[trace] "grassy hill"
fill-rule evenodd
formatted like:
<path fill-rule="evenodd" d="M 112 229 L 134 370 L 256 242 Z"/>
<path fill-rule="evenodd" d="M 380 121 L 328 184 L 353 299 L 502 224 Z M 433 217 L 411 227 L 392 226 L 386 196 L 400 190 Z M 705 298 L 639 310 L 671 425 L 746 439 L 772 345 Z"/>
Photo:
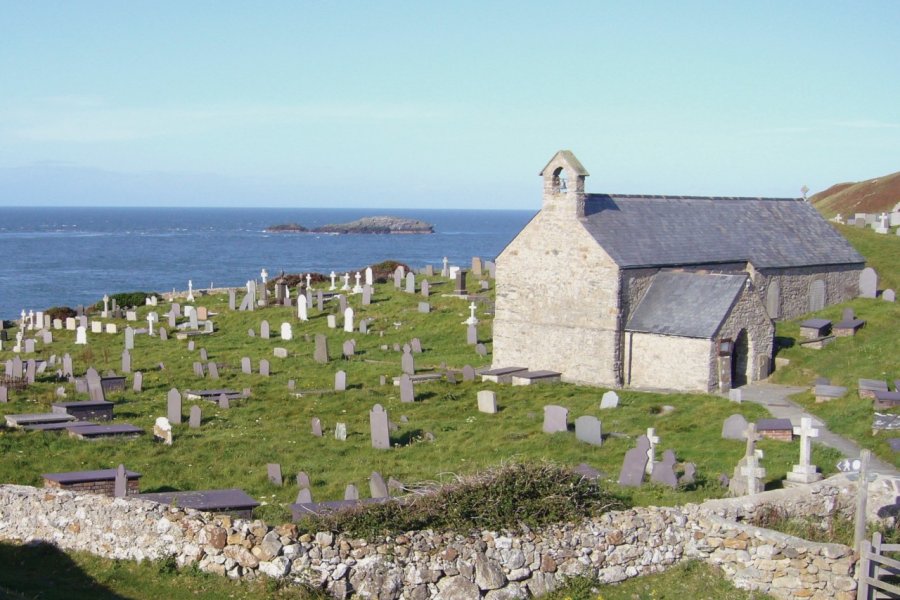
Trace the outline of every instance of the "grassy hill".
<path fill-rule="evenodd" d="M 890 212 L 893 207 L 900 201 L 900 172 L 859 182 L 839 183 L 810 197 L 810 201 L 824 216 L 829 217 L 839 214 L 846 216 L 857 212 L 872 213 Z"/>

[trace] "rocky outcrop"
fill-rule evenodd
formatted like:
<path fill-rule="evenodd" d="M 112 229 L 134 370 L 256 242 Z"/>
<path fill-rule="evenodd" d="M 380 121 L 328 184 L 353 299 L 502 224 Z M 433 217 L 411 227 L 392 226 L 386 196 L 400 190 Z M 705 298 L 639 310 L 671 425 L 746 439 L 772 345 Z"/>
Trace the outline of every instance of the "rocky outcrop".
<path fill-rule="evenodd" d="M 376 216 L 374 217 L 366 217 L 346 224 L 330 224 L 315 228 L 312 232 L 321 233 L 358 234 L 419 234 L 434 233 L 433 225 L 420 220 L 386 216 Z"/>
<path fill-rule="evenodd" d="M 296 223 L 283 224 L 273 225 L 266 228 L 265 231 L 271 233 L 304 233 L 309 231 L 308 228 Z"/>

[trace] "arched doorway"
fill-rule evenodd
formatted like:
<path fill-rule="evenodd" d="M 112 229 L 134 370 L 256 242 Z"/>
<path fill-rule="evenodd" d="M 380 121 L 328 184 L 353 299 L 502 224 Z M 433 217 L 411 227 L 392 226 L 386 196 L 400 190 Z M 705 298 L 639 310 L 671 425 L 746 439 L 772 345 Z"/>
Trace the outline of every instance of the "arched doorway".
<path fill-rule="evenodd" d="M 746 385 L 749 381 L 749 368 L 750 364 L 749 355 L 749 341 L 747 333 L 745 329 L 741 329 L 734 341 L 731 363 L 732 370 L 731 374 L 732 388 L 736 388 Z"/>

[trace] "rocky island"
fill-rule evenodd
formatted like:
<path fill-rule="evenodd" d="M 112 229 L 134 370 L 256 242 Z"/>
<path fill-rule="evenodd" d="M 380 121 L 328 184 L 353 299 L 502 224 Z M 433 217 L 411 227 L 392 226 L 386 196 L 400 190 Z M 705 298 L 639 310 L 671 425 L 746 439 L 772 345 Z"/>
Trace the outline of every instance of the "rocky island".
<path fill-rule="evenodd" d="M 301 232 L 347 234 L 421 234 L 434 233 L 433 225 L 420 220 L 386 216 L 376 216 L 374 217 L 365 217 L 358 220 L 342 224 L 330 224 L 310 229 L 294 223 L 278 225 L 267 227 L 265 231 L 278 233 L 287 232 Z"/>

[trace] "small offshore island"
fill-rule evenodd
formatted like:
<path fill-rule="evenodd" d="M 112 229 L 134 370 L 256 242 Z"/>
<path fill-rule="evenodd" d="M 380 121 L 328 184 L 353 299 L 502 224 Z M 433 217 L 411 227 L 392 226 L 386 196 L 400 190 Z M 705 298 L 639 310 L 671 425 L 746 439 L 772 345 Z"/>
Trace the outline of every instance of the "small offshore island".
<path fill-rule="evenodd" d="M 420 220 L 386 216 L 377 216 L 373 217 L 365 217 L 345 224 L 330 224 L 310 229 L 296 223 L 291 223 L 275 225 L 266 228 L 265 232 L 276 233 L 318 233 L 341 234 L 429 234 L 434 233 L 433 225 Z"/>

